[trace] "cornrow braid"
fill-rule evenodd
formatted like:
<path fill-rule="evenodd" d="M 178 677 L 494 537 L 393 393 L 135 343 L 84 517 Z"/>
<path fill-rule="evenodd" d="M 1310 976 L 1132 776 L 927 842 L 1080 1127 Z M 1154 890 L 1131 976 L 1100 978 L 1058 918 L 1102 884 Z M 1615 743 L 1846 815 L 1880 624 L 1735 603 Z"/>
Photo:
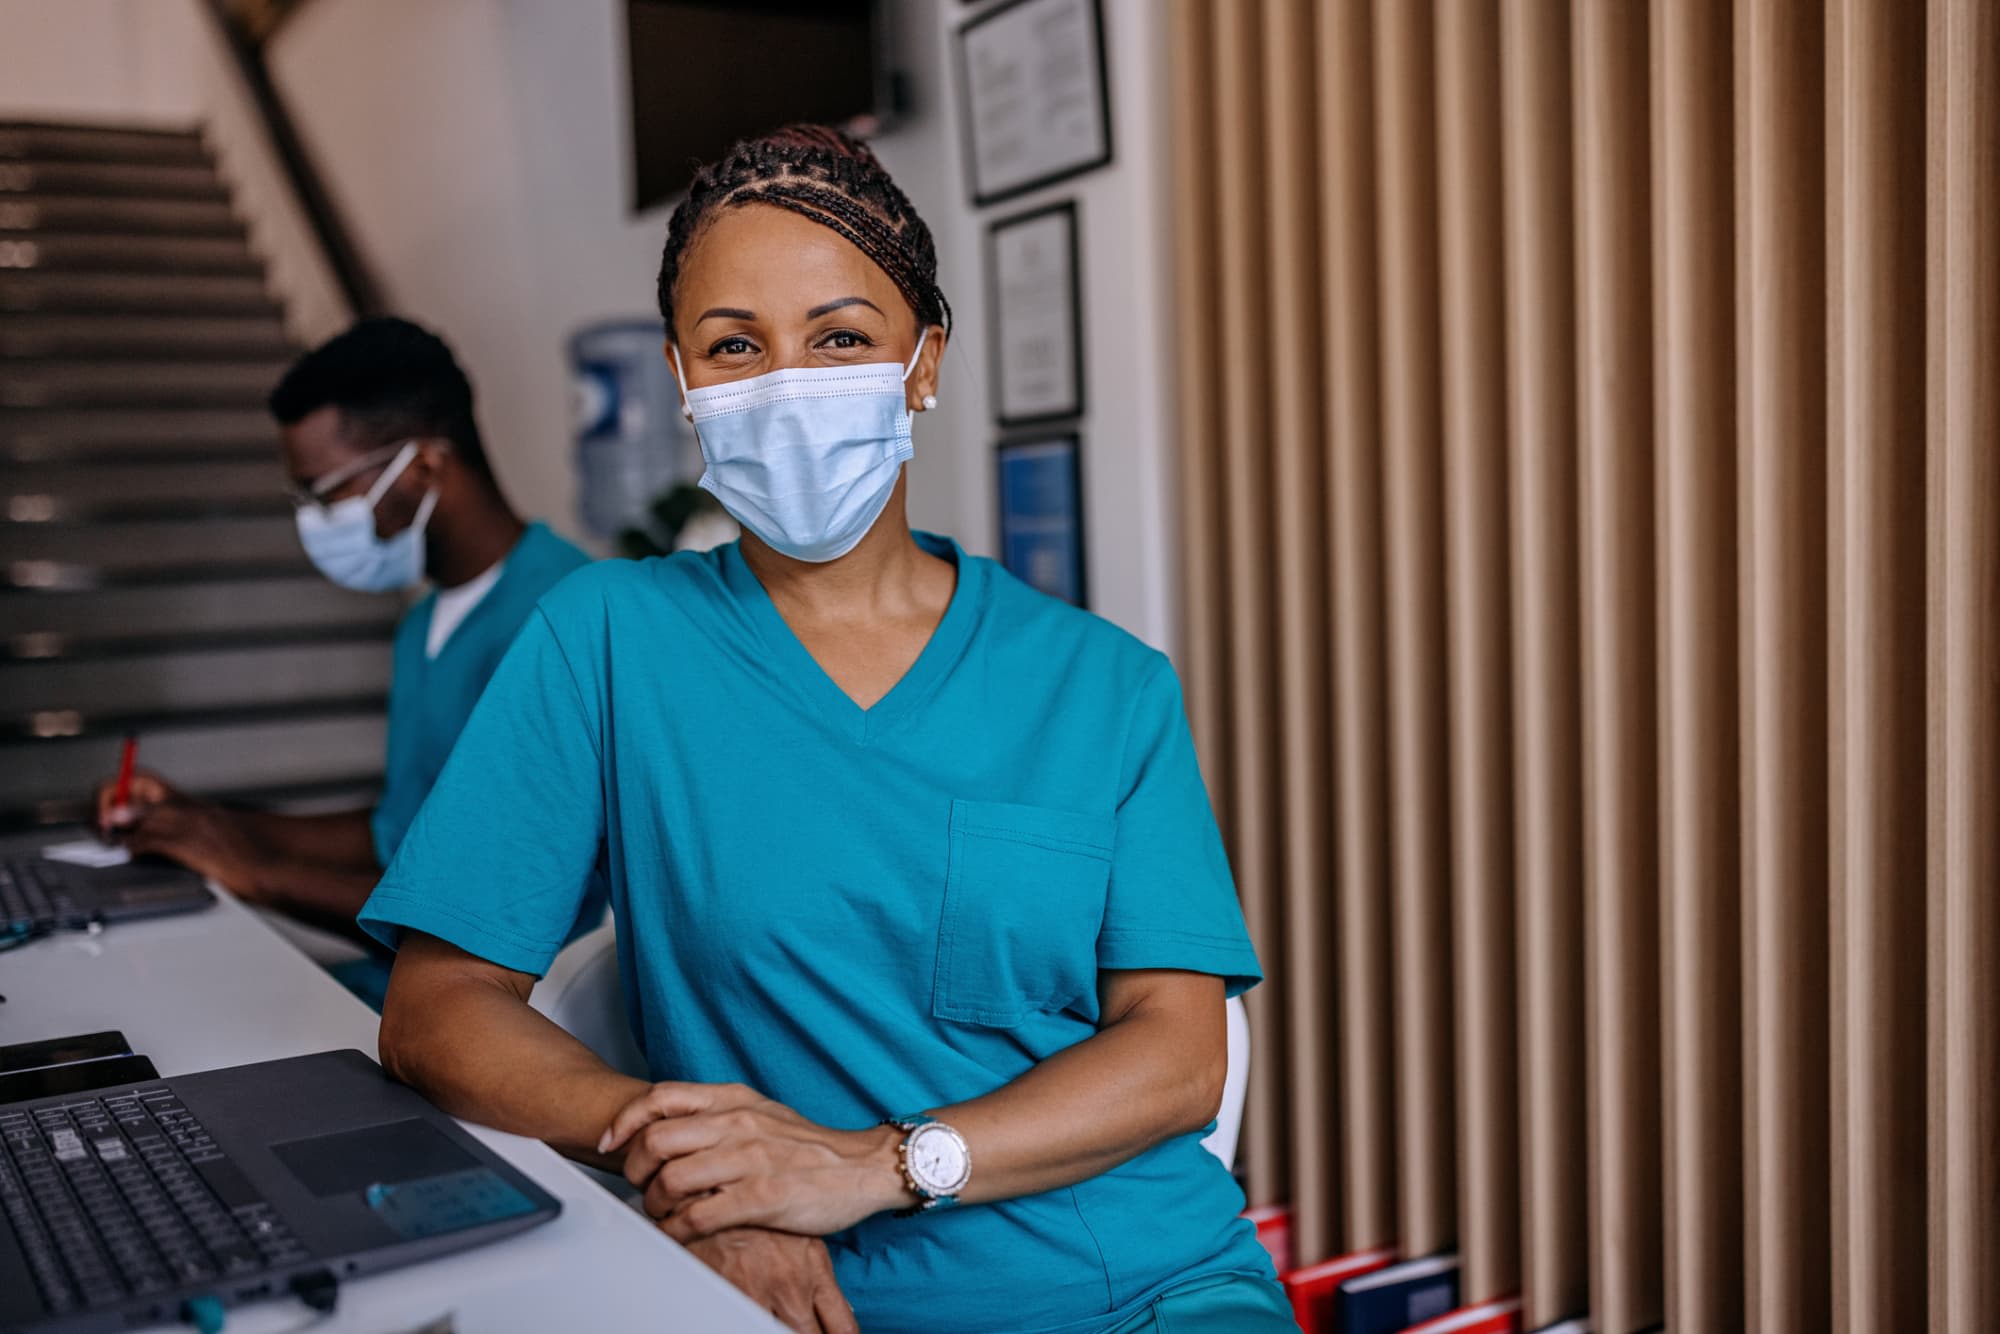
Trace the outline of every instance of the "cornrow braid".
<path fill-rule="evenodd" d="M 797 124 L 735 145 L 724 159 L 700 168 L 670 220 L 658 278 L 658 304 L 670 331 L 674 322 L 674 294 L 684 257 L 706 223 L 723 210 L 753 202 L 784 208 L 830 228 L 856 247 L 891 278 L 924 324 L 950 325 L 950 307 L 937 282 L 937 260 L 931 232 L 868 146 L 833 127 Z"/>

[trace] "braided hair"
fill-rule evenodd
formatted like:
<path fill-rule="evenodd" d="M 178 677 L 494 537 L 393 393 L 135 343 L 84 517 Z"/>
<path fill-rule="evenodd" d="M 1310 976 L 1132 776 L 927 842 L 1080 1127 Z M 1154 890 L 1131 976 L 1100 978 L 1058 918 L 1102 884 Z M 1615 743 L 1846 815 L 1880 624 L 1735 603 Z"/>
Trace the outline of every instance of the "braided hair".
<path fill-rule="evenodd" d="M 893 280 L 923 324 L 950 325 L 950 307 L 937 282 L 937 260 L 931 232 L 868 146 L 838 130 L 819 125 L 794 125 L 735 145 L 724 159 L 701 167 L 670 220 L 658 278 L 658 305 L 672 337 L 675 289 L 686 253 L 707 223 L 723 210 L 757 202 L 783 208 L 829 227 L 860 250 Z"/>

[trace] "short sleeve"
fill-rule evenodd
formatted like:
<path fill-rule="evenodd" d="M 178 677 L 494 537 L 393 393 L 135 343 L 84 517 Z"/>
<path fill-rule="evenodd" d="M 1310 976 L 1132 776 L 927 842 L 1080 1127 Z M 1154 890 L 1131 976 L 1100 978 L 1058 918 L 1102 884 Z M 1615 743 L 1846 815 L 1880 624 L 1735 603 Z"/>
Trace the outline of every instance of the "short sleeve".
<path fill-rule="evenodd" d="M 1176 676 L 1162 657 L 1138 695 L 1124 751 L 1116 832 L 1106 911 L 1097 942 L 1100 969 L 1178 969 L 1222 976 L 1232 997 L 1260 981 L 1262 973 L 1248 935 L 1219 833 L 1199 769 Z"/>
<path fill-rule="evenodd" d="M 430 934 L 504 967 L 540 976 L 569 936 L 593 883 L 603 835 L 604 810 L 598 724 L 551 624 L 539 607 L 526 622 L 485 689 L 437 782 L 422 806 L 382 880 L 359 914 L 359 925 L 373 937 L 394 949 L 407 929 Z"/>

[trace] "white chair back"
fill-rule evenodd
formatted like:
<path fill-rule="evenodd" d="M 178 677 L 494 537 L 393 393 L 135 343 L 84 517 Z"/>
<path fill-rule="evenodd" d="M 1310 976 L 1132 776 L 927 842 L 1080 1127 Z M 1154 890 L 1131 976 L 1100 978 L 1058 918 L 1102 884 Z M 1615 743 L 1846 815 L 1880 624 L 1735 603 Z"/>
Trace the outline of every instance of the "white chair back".
<path fill-rule="evenodd" d="M 1251 1052 L 1250 1031 L 1246 1007 L 1241 997 L 1232 997 L 1226 1003 L 1227 1041 L 1227 1069 L 1224 1092 L 1215 1128 L 1202 1142 L 1203 1146 L 1233 1170 L 1247 1096 Z"/>

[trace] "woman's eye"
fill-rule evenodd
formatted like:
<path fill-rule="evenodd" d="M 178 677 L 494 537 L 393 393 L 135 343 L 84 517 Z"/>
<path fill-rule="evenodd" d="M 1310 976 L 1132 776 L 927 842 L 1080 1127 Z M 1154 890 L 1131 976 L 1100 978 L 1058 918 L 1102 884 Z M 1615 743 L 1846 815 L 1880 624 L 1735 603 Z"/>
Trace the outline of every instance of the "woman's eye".
<path fill-rule="evenodd" d="M 872 342 L 863 335 L 853 330 L 836 330 L 826 336 L 821 345 L 837 350 L 852 350 L 872 346 Z"/>
<path fill-rule="evenodd" d="M 733 336 L 721 340 L 711 347 L 710 356 L 746 355 L 755 350 L 748 339 L 740 336 Z"/>

